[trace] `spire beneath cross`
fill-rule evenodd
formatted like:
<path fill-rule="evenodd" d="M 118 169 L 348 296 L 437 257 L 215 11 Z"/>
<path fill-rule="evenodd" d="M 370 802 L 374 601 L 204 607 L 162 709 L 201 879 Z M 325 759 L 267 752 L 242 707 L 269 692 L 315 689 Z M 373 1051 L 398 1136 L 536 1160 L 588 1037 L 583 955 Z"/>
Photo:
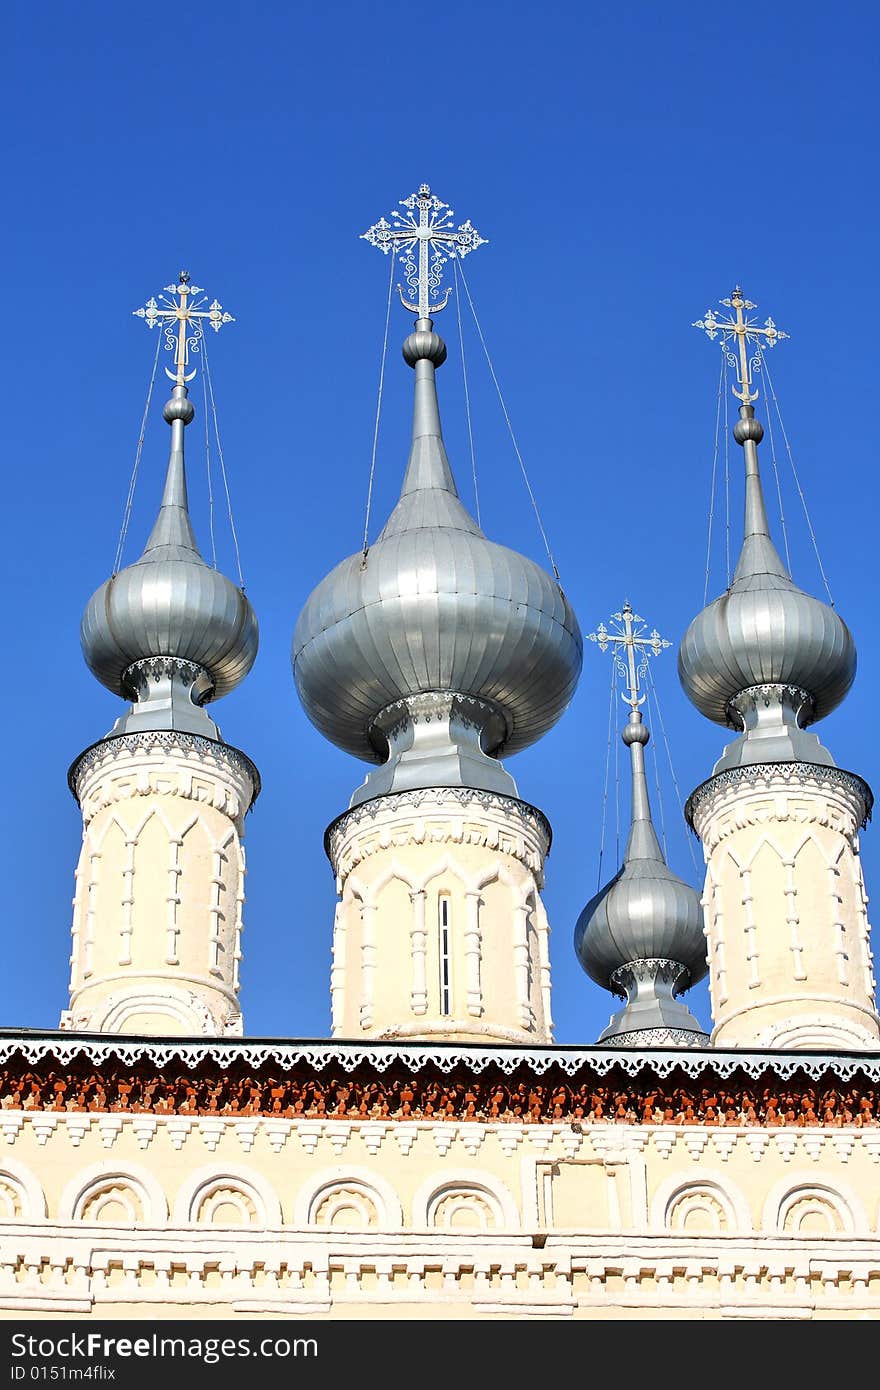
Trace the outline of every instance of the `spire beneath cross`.
<path fill-rule="evenodd" d="M 625 690 L 621 696 L 634 712 L 645 702 L 645 695 L 640 693 L 641 679 L 647 672 L 649 656 L 658 656 L 661 651 L 671 646 L 671 642 L 661 637 L 656 628 L 646 635 L 647 624 L 643 618 L 634 612 L 627 599 L 621 611 L 613 614 L 610 620 L 612 626 L 610 630 L 601 622 L 596 631 L 586 635 L 589 640 L 596 642 L 602 652 L 611 649 L 615 666 L 625 683 Z"/>
<path fill-rule="evenodd" d="M 409 296 L 400 284 L 397 288 L 403 307 L 420 318 L 428 318 L 445 308 L 451 292 L 450 288 L 440 289 L 443 266 L 448 259 L 462 258 L 486 242 L 468 220 L 455 229 L 453 210 L 432 193 L 428 184 L 423 183 L 417 192 L 399 202 L 406 211 L 392 210 L 389 220 L 383 217 L 360 237 L 387 254 L 392 251 L 399 254 L 409 291 Z"/>
<path fill-rule="evenodd" d="M 721 334 L 721 346 L 729 362 L 736 369 L 739 388 L 732 386 L 733 394 L 747 407 L 758 398 L 758 391 L 751 391 L 753 371 L 760 369 L 762 353 L 790 335 L 777 329 L 773 319 L 768 316 L 763 326 L 747 317 L 745 311 L 756 308 L 756 304 L 745 298 L 741 287 L 735 286 L 731 296 L 718 302 L 734 312 L 720 318 L 713 309 L 706 312 L 704 319 L 696 321 L 691 325 L 704 331 L 712 341 Z M 732 349 L 732 343 L 736 343 L 736 353 Z"/>
<path fill-rule="evenodd" d="M 165 368 L 166 375 L 181 387 L 195 376 L 195 369 L 187 373 L 190 352 L 197 353 L 206 321 L 217 333 L 223 325 L 234 321 L 233 316 L 226 312 L 216 298 L 207 306 L 207 297 L 202 288 L 191 284 L 189 271 L 181 270 L 177 285 L 170 285 L 157 297 L 151 298 L 143 308 L 136 309 L 133 314 L 145 320 L 150 329 L 161 323 L 166 337 L 166 349 L 175 353 L 175 372 Z"/>

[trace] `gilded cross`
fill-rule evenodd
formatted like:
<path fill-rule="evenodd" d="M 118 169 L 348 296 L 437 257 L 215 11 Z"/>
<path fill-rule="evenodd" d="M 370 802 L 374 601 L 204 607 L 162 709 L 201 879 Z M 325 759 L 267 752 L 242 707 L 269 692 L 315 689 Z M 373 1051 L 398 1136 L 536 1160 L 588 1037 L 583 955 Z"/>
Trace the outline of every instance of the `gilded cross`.
<path fill-rule="evenodd" d="M 789 337 L 787 333 L 777 329 L 772 318 L 767 317 L 763 326 L 748 318 L 745 311 L 757 308 L 756 304 L 746 299 L 741 288 L 736 286 L 730 297 L 719 302 L 733 312 L 725 317 L 720 317 L 712 310 L 707 311 L 704 319 L 695 321 L 692 326 L 702 329 L 712 341 L 720 334 L 722 349 L 736 371 L 740 389 L 732 387 L 733 394 L 747 406 L 757 399 L 759 392 L 750 390 L 752 383 L 752 371 L 760 369 L 761 357 L 764 350 Z M 731 341 L 736 343 L 736 355 L 730 348 Z"/>
<path fill-rule="evenodd" d="M 645 696 L 640 694 L 640 680 L 647 673 L 648 660 L 651 655 L 658 656 L 662 650 L 671 646 L 671 641 L 662 638 L 656 628 L 646 635 L 647 624 L 641 616 L 635 613 L 627 599 L 621 611 L 613 614 L 610 621 L 613 625 L 610 630 L 601 622 L 596 632 L 588 634 L 588 639 L 597 643 L 603 652 L 610 648 L 616 668 L 626 683 L 626 689 L 622 697 L 634 711 L 644 703 Z"/>
<path fill-rule="evenodd" d="M 166 338 L 166 348 L 175 353 L 175 372 L 165 368 L 167 376 L 178 385 L 183 385 L 195 376 L 195 369 L 187 374 L 190 352 L 197 353 L 206 321 L 217 333 L 223 325 L 234 321 L 233 316 L 223 310 L 222 306 L 216 298 L 207 306 L 207 297 L 202 288 L 191 284 L 189 272 L 181 270 L 177 285 L 166 286 L 164 292 L 148 301 L 145 307 L 133 311 L 134 315 L 143 318 L 151 329 L 161 322 Z"/>
<path fill-rule="evenodd" d="M 428 184 L 422 184 L 417 192 L 399 202 L 406 211 L 392 210 L 389 221 L 383 217 L 361 236 L 386 254 L 392 251 L 399 253 L 410 295 L 401 286 L 397 287 L 403 307 L 421 318 L 427 318 L 445 308 L 451 291 L 448 287 L 441 294 L 440 287 L 443 266 L 448 259 L 462 258 L 486 241 L 467 220 L 456 229 L 453 210 L 432 193 Z"/>

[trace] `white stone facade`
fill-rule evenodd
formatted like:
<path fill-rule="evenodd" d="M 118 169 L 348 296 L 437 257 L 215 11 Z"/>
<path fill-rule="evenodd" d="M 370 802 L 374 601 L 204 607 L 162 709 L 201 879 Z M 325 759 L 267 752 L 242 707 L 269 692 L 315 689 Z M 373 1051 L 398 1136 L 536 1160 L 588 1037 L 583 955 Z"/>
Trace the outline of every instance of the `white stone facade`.
<path fill-rule="evenodd" d="M 875 1048 L 880 1040 L 865 890 L 859 854 L 858 831 L 864 817 L 866 789 L 859 779 L 837 769 L 803 764 L 764 764 L 723 773 L 712 779 L 692 797 L 694 826 L 702 841 L 707 868 L 703 901 L 708 951 L 713 1023 L 712 1043 L 719 1047 L 752 1047 L 836 1049 Z"/>
<path fill-rule="evenodd" d="M 540 894 L 551 832 L 541 812 L 514 798 L 465 788 L 435 788 L 375 798 L 347 813 L 331 826 L 327 842 L 339 894 L 334 927 L 331 985 L 333 1037 L 400 1037 L 545 1043 L 551 1040 L 549 925 Z"/>
<path fill-rule="evenodd" d="M 880 1128 L 787 1129 L 650 1125 L 512 1125 L 87 1114 L 0 1110 L 0 1316 L 196 1317 L 265 1316 L 436 1318 L 877 1318 L 880 1313 Z"/>
<path fill-rule="evenodd" d="M 243 1031 L 238 1002 L 245 864 L 243 820 L 257 790 L 256 772 L 244 756 L 218 742 L 190 735 L 155 732 L 106 739 L 82 755 L 72 769 L 72 783 L 82 810 L 84 827 L 73 908 L 70 1003 L 62 1019 L 63 1028 L 98 1032 L 214 1036 Z"/>

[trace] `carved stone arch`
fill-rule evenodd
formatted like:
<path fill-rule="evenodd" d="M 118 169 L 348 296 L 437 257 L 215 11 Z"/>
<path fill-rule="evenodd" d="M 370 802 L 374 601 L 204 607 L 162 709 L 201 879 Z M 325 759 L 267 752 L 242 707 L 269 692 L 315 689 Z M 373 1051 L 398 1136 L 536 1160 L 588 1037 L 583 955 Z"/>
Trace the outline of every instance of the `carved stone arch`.
<path fill-rule="evenodd" d="M 773 1186 L 766 1199 L 762 1215 L 762 1229 L 769 1234 L 868 1234 L 870 1229 L 863 1203 L 853 1188 L 835 1178 L 834 1183 L 827 1182 L 806 1170 L 788 1175 Z M 813 1231 L 803 1228 L 804 1224 L 812 1215 L 818 1217 L 820 1222 Z M 827 1222 L 823 1229 L 821 1223 L 823 1215 Z"/>
<path fill-rule="evenodd" d="M 345 897 L 350 897 L 362 904 L 364 903 L 368 892 L 368 885 L 364 884 L 360 878 L 353 872 L 347 876 L 345 884 Z"/>
<path fill-rule="evenodd" d="M 520 900 L 515 906 L 526 906 L 529 894 L 535 894 L 536 890 L 533 878 L 527 873 L 516 873 L 508 866 L 504 864 L 495 864 L 490 866 L 473 881 L 476 891 L 480 892 L 494 882 L 501 882 L 515 893 L 520 894 Z"/>
<path fill-rule="evenodd" d="M 46 1217 L 47 1210 L 45 1196 L 41 1183 L 31 1169 L 16 1159 L 4 1157 L 0 1162 L 0 1223 L 10 1220 L 37 1221 Z"/>
<path fill-rule="evenodd" d="M 127 1162 L 121 1165 L 104 1161 L 93 1164 L 77 1173 L 66 1186 L 59 1201 L 58 1218 L 61 1222 L 100 1220 L 100 1213 L 97 1204 L 104 1195 L 108 1201 L 115 1200 L 122 1206 L 126 1200 L 134 1200 L 139 1218 L 127 1223 L 133 1226 L 158 1227 L 167 1224 L 168 1206 L 164 1191 L 154 1174 L 141 1164 Z"/>
<path fill-rule="evenodd" d="M 794 862 L 811 842 L 818 852 L 824 865 L 829 868 L 833 867 L 836 863 L 836 856 L 829 857 L 828 848 L 820 842 L 812 831 L 807 831 L 802 837 L 791 853 L 790 857 Z"/>
<path fill-rule="evenodd" d="M 162 1015 L 180 1026 L 182 1034 L 198 1034 L 209 1036 L 217 1032 L 213 1016 L 202 998 L 193 991 L 183 992 L 167 984 L 157 991 L 144 987 L 113 993 L 101 1002 L 101 1012 L 95 1012 L 89 1026 L 95 1031 L 106 1033 L 125 1033 L 127 1023 L 132 1017 L 146 1013 Z"/>
<path fill-rule="evenodd" d="M 415 886 L 418 891 L 425 891 L 431 882 L 445 874 L 450 874 L 458 880 L 465 892 L 475 891 L 475 880 L 458 863 L 455 858 L 447 854 L 439 860 L 425 873 L 420 877 Z"/>
<path fill-rule="evenodd" d="M 768 833 L 766 829 L 751 843 L 747 853 L 743 855 L 739 871 L 751 871 L 759 855 L 766 850 L 772 851 L 782 866 L 786 865 L 791 859 L 791 853 L 780 844 L 772 834 Z"/>
<path fill-rule="evenodd" d="M 714 1169 L 700 1167 L 698 1171 L 687 1174 L 675 1173 L 659 1185 L 651 1204 L 648 1222 L 652 1230 L 661 1231 L 683 1228 L 676 1221 L 684 1220 L 688 1203 L 696 1207 L 702 1198 L 708 1210 L 715 1208 L 719 1218 L 718 1231 L 738 1234 L 752 1232 L 753 1222 L 749 1205 L 742 1191 L 726 1174 Z"/>
<path fill-rule="evenodd" d="M 409 871 L 398 860 L 393 860 L 376 880 L 365 887 L 361 895 L 361 902 L 366 905 L 375 905 L 380 894 L 394 880 L 400 881 L 411 895 L 418 888 Z"/>
<path fill-rule="evenodd" d="M 191 817 L 184 825 L 174 832 L 169 832 L 169 834 L 173 833 L 174 838 L 178 839 L 182 842 L 189 833 L 197 826 L 201 826 L 204 830 L 209 840 L 211 840 L 210 832 L 203 819 L 198 813 L 194 813 Z"/>
<path fill-rule="evenodd" d="M 840 1050 L 877 1050 L 877 1029 L 868 1023 L 862 1028 L 858 1023 L 837 1014 L 817 1014 L 797 1014 L 767 1026 L 756 1034 L 754 1043 L 756 1047 L 783 1050 L 813 1049 L 827 1051 L 830 1046 Z M 869 1010 L 863 1010 L 870 1019 Z"/>
<path fill-rule="evenodd" d="M 132 838 L 129 828 L 115 811 L 96 828 L 94 819 L 90 822 L 85 839 L 91 843 L 93 853 L 102 853 L 104 842 L 115 828 L 121 833 L 124 843 Z"/>
<path fill-rule="evenodd" d="M 402 1208 L 397 1193 L 390 1183 L 378 1174 L 366 1168 L 342 1165 L 325 1169 L 303 1184 L 297 1195 L 294 1208 L 294 1225 L 301 1229 L 321 1224 L 332 1224 L 332 1220 L 320 1219 L 327 1214 L 329 1205 L 335 1198 L 356 1210 L 359 1202 L 363 1211 L 367 1212 L 370 1206 L 375 1212 L 374 1230 L 399 1230 L 403 1224 Z"/>
<path fill-rule="evenodd" d="M 413 1198 L 413 1226 L 418 1229 L 454 1229 L 454 1220 L 449 1213 L 449 1205 L 458 1203 L 462 1208 L 470 1204 L 475 1216 L 474 1229 L 513 1231 L 521 1228 L 520 1215 L 515 1201 L 506 1185 L 494 1176 L 482 1170 L 457 1168 L 441 1174 L 432 1174 L 420 1185 Z"/>
<path fill-rule="evenodd" d="M 239 1165 L 219 1167 L 215 1164 L 205 1166 L 189 1174 L 179 1189 L 173 1206 L 173 1222 L 174 1226 L 199 1225 L 218 1225 L 251 1226 L 263 1228 L 280 1228 L 282 1224 L 281 1204 L 273 1186 L 256 1169 Z M 237 1209 L 241 1220 L 223 1220 L 223 1206 Z"/>
<path fill-rule="evenodd" d="M 146 810 L 137 825 L 127 837 L 139 844 L 144 831 L 151 820 L 156 818 L 169 838 L 178 838 L 179 832 L 172 825 L 166 816 L 160 803 L 154 800 Z"/>

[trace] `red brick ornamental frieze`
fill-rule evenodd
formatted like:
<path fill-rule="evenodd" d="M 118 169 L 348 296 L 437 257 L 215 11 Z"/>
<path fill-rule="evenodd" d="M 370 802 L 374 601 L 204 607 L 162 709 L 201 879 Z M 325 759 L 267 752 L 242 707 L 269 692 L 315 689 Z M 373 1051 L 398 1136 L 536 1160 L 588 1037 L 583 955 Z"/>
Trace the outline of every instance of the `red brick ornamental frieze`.
<path fill-rule="evenodd" d="M 880 1081 L 850 1065 L 848 1077 L 836 1077 L 831 1057 L 824 1078 L 817 1080 L 787 1058 L 786 1076 L 777 1075 L 773 1060 L 733 1069 L 727 1077 L 712 1076 L 710 1059 L 696 1077 L 655 1052 L 633 1076 L 621 1065 L 612 1065 L 599 1076 L 588 1064 L 571 1076 L 551 1059 L 537 1077 L 525 1061 L 511 1070 L 490 1062 L 472 1070 L 462 1061 L 441 1067 L 424 1056 L 410 1069 L 400 1056 L 381 1069 L 364 1056 L 348 1068 L 328 1063 L 319 1068 L 302 1059 L 282 1071 L 269 1063 L 250 1067 L 239 1060 L 223 1066 L 205 1057 L 193 1067 L 174 1055 L 162 1065 L 151 1064 L 147 1054 L 132 1065 L 109 1048 L 98 1066 L 81 1056 L 60 1065 L 49 1053 L 36 1062 L 14 1049 L 0 1066 L 0 1106 L 5 1109 L 203 1116 L 267 1116 L 309 1119 L 591 1124 L 595 1123 L 817 1127 L 880 1124 Z"/>

